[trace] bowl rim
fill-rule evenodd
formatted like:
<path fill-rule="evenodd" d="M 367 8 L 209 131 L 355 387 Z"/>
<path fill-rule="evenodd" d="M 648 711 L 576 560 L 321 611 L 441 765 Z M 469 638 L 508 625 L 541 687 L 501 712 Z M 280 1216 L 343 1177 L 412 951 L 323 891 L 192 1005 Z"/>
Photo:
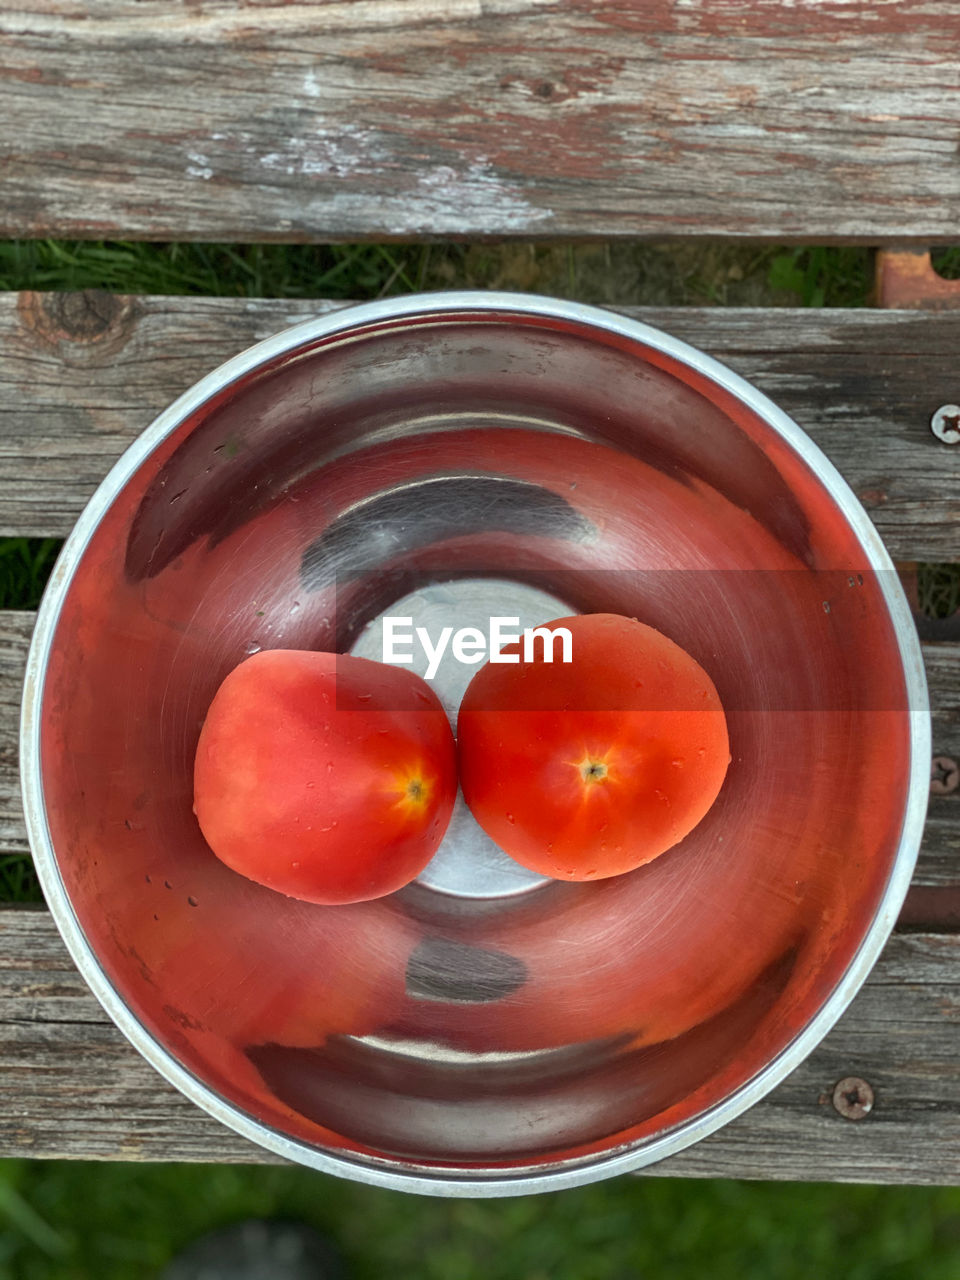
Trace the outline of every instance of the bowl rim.
<path fill-rule="evenodd" d="M 44 896 L 69 953 L 105 1011 L 129 1041 L 165 1079 L 214 1118 L 266 1150 L 316 1170 L 391 1189 L 444 1196 L 491 1198 L 575 1187 L 642 1168 L 676 1154 L 730 1122 L 767 1094 L 812 1052 L 850 1004 L 875 963 L 892 930 L 913 874 L 926 816 L 931 748 L 929 700 L 921 647 L 905 595 L 885 545 L 849 485 L 813 440 L 765 394 L 720 362 L 687 343 L 640 320 L 590 305 L 533 294 L 463 290 L 413 294 L 376 302 L 343 306 L 292 326 L 248 348 L 207 374 L 159 414 L 114 464 L 89 501 L 62 549 L 39 609 L 27 660 L 20 728 L 20 774 L 28 838 Z M 157 446 L 205 402 L 243 376 L 303 345 L 375 323 L 483 312 L 514 313 L 578 325 L 632 340 L 694 369 L 743 402 L 783 439 L 818 478 L 854 533 L 879 580 L 898 646 L 909 707 L 910 757 L 908 788 L 899 843 L 876 913 L 843 975 L 814 1016 L 776 1057 L 732 1093 L 703 1112 L 634 1148 L 626 1145 L 601 1154 L 553 1164 L 526 1165 L 516 1174 L 502 1168 L 455 1173 L 452 1167 L 400 1163 L 388 1158 L 332 1154 L 280 1133 L 219 1096 L 161 1045 L 120 998 L 85 936 L 60 874 L 46 818 L 40 763 L 40 733 L 43 692 L 52 643 L 69 585 L 93 534 L 115 498 Z"/>

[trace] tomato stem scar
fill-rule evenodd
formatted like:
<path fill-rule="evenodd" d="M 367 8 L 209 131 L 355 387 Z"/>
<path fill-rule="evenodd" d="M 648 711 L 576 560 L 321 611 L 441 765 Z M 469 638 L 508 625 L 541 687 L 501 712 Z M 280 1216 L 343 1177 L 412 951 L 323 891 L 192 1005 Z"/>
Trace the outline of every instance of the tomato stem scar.
<path fill-rule="evenodd" d="M 586 759 L 579 765 L 582 778 L 586 783 L 597 783 L 603 781 L 607 776 L 608 770 L 607 766 L 604 762 L 595 760 Z"/>

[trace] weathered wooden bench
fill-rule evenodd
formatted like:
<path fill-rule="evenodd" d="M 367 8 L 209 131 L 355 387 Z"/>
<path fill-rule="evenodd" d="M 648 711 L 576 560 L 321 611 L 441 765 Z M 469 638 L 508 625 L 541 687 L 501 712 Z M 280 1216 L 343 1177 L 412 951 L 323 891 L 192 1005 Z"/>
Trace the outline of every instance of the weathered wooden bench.
<path fill-rule="evenodd" d="M 637 309 L 635 313 L 730 363 L 788 410 L 841 469 L 899 562 L 960 560 L 960 449 L 933 435 L 930 415 L 960 397 L 960 287 L 931 279 L 925 249 L 960 237 L 960 0 L 420 0 L 363 0 L 273 4 L 231 0 L 25 0 L 0 12 L 0 235 L 299 241 L 456 237 L 714 237 L 881 246 L 880 301 L 898 309 L 836 310 Z M 663 1174 L 938 1183 L 960 1181 L 960 793 L 949 765 L 938 769 L 916 878 L 898 927 L 866 986 L 825 1043 L 768 1098 L 724 1130 L 652 1171 Z M 333 303 L 26 294 L 0 296 L 0 534 L 64 536 L 118 453 L 185 387 L 239 349 Z M 0 1155 L 253 1162 L 273 1159 L 195 1109 L 138 1057 L 85 989 L 44 909 L 0 908 Z M 16 765 L 18 700 L 32 614 L 0 614 L 0 854 L 25 850 Z M 960 642 L 926 642 L 937 757 L 960 759 Z"/>

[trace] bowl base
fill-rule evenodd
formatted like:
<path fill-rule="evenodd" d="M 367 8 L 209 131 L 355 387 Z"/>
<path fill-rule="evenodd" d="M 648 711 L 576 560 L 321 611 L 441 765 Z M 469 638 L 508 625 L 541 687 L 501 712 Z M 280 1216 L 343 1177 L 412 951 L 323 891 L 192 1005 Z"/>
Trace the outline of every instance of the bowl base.
<path fill-rule="evenodd" d="M 561 599 L 531 586 L 500 578 L 474 578 L 432 583 L 399 599 L 364 628 L 351 648 L 352 655 L 384 662 L 384 620 L 404 619 L 403 632 L 414 636 L 412 643 L 396 646 L 413 659 L 402 664 L 425 678 L 431 663 L 423 644 L 416 639 L 418 627 L 424 630 L 435 648 L 446 627 L 452 635 L 465 628 L 474 628 L 489 637 L 492 617 L 502 619 L 504 632 L 516 633 L 574 613 Z M 520 865 L 501 850 L 479 826 L 459 793 L 450 824 L 440 848 L 416 882 L 425 888 L 458 898 L 483 899 L 517 896 L 552 882 Z M 448 642 L 429 681 L 454 726 L 462 695 L 486 654 L 480 654 L 470 662 L 458 660 Z"/>

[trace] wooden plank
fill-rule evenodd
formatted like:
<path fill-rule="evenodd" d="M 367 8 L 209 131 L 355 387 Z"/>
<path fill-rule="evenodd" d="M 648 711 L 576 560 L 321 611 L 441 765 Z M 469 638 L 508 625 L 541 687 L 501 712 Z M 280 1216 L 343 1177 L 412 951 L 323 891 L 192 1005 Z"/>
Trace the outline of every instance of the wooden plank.
<path fill-rule="evenodd" d="M 29 853 L 20 800 L 17 751 L 20 695 L 29 640 L 35 616 L 27 612 L 0 611 L 0 855 Z M 932 795 L 914 885 L 942 888 L 960 885 L 960 790 L 944 795 Z M 933 753 L 960 759 L 960 642 L 925 643 L 923 649 L 933 711 Z M 915 925 L 939 919 L 926 906 L 927 914 L 911 914 L 911 921 Z"/>
<path fill-rule="evenodd" d="M 778 0 L 465 0 L 332 0 L 298 3 L 156 0 L 22 0 L 0 12 L 4 192 L 0 234 L 304 240 L 365 237 L 699 235 L 934 242 L 955 239 L 960 187 L 957 164 L 959 0 L 900 0 L 869 4 L 832 0 L 786 7 Z"/>
<path fill-rule="evenodd" d="M 921 850 L 913 882 L 914 886 L 960 886 L 960 789 L 947 794 L 931 794 Z M 928 680 L 933 717 L 933 754 L 946 756 L 960 761 L 960 645 L 954 641 L 923 644 L 924 662 Z M 938 917 L 930 912 L 921 900 L 910 904 L 916 921 L 929 921 Z"/>
<path fill-rule="evenodd" d="M 960 1068 L 960 936 L 910 935 L 894 935 L 867 983 L 826 1041 L 769 1096 L 729 1126 L 687 1151 L 649 1170 L 657 1175 L 942 1184 L 960 1182 L 960 1107 L 955 1084 Z M 248 1162 L 276 1162 L 276 1158 L 222 1127 L 167 1085 L 113 1027 L 74 968 L 46 912 L 0 910 L 0 1155 L 50 1158 Z M 836 1081 L 858 1075 L 872 1085 L 877 1099 L 871 1113 L 857 1124 L 840 1118 L 829 1101 Z"/>
<path fill-rule="evenodd" d="M 136 1053 L 107 1017 L 74 966 L 46 910 L 0 909 L 0 1150 L 6 1155 L 71 1155 L 84 1159 L 152 1159 L 248 1161 L 261 1155 L 249 1143 L 231 1133 L 179 1095 Z"/>
<path fill-rule="evenodd" d="M 19 779 L 19 727 L 20 705 L 29 643 L 36 615 L 26 612 L 0 611 L 0 855 L 29 853 L 22 808 Z"/>
<path fill-rule="evenodd" d="M 331 302 L 202 298 L 125 298 L 88 294 L 0 294 L 0 534 L 65 535 L 113 461 L 162 408 L 204 374 L 252 343 L 337 305 Z M 727 363 L 766 391 L 806 429 L 851 483 L 896 559 L 960 560 L 960 449 L 951 449 L 935 439 L 928 424 L 934 408 L 960 399 L 955 356 L 960 347 L 960 313 L 939 315 L 861 310 L 632 308 L 625 312 L 685 339 Z"/>

